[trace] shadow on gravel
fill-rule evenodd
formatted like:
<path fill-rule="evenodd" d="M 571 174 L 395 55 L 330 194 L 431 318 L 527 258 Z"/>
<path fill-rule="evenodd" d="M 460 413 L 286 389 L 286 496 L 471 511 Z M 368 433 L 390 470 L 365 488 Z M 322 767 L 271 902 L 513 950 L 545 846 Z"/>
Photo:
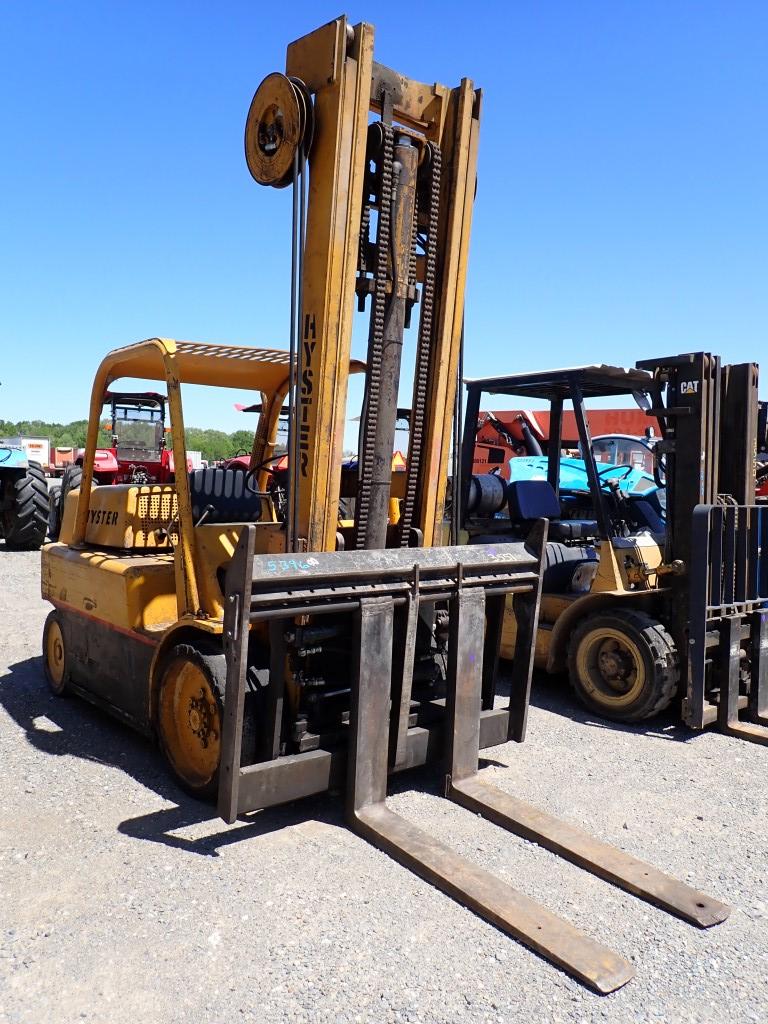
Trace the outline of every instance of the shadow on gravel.
<path fill-rule="evenodd" d="M 208 821 L 219 821 L 218 816 L 213 807 L 188 797 L 171 784 L 175 791 L 172 799 L 180 801 L 178 807 L 166 808 L 124 821 L 118 828 L 123 834 L 205 856 L 218 856 L 219 849 L 245 840 L 255 838 L 309 821 L 341 828 L 347 828 L 344 813 L 344 794 L 337 792 L 321 794 L 288 804 L 240 815 L 237 825 L 222 827 L 220 831 L 198 838 L 173 835 L 176 831 Z M 390 778 L 388 792 L 390 796 L 415 790 L 429 795 L 443 796 L 444 777 L 438 766 L 413 769 Z M 501 762 L 481 761 L 481 767 Z"/>
<path fill-rule="evenodd" d="M 341 801 L 328 796 L 307 799 L 303 801 L 251 813 L 240 817 L 236 826 L 222 826 L 220 831 L 195 838 L 173 834 L 177 831 L 211 821 L 220 821 L 214 807 L 176 792 L 172 798 L 179 800 L 179 806 L 163 809 L 123 821 L 117 831 L 133 838 L 158 843 L 187 852 L 215 858 L 224 847 L 272 833 L 308 821 L 344 827 Z"/>
<path fill-rule="evenodd" d="M 24 732 L 29 743 L 38 750 L 53 756 L 74 756 L 97 763 L 117 767 L 162 796 L 173 799 L 177 791 L 165 772 L 160 754 L 149 740 L 131 730 L 80 698 L 55 697 L 49 690 L 44 677 L 41 656 L 9 665 L 8 673 L 0 678 L 0 705 Z"/>
<path fill-rule="evenodd" d="M 168 807 L 122 821 L 117 829 L 124 835 L 207 857 L 216 857 L 221 848 L 308 821 L 340 827 L 345 827 L 343 795 L 327 794 L 241 816 L 236 825 L 227 827 L 220 820 L 214 806 L 191 797 L 178 787 L 170 775 L 160 752 L 152 742 L 78 697 L 58 698 L 51 694 L 44 679 L 41 656 L 9 665 L 8 673 L 0 678 L 0 705 L 24 732 L 28 742 L 39 751 L 54 757 L 70 756 L 119 769 L 175 806 Z M 439 794 L 442 784 L 440 774 L 417 770 L 404 773 L 389 787 L 392 793 L 418 788 L 425 792 Z M 221 824 L 221 829 L 197 837 L 174 834 L 185 829 L 193 829 L 208 822 Z"/>
<path fill-rule="evenodd" d="M 23 731 L 30 745 L 50 756 L 72 756 L 119 769 L 173 805 L 123 821 L 118 827 L 121 834 L 203 856 L 216 857 L 221 848 L 310 821 L 344 828 L 343 794 L 327 794 L 242 816 L 236 826 L 226 826 L 198 837 L 177 834 L 182 830 L 220 821 L 214 807 L 188 796 L 174 782 L 157 747 L 151 742 L 80 698 L 57 698 L 47 690 L 40 656 L 10 665 L 8 674 L 0 678 L 0 704 Z M 598 720 L 575 703 L 566 682 L 559 678 L 538 675 L 533 687 L 532 705 L 567 717 L 582 726 L 642 733 L 667 740 L 688 741 L 697 735 L 678 724 L 671 715 L 648 724 L 627 726 Z M 442 796 L 443 776 L 439 765 L 401 773 L 390 779 L 389 795 L 415 790 L 434 796 Z M 481 756 L 480 768 L 503 763 Z M 501 679 L 500 696 L 508 693 L 505 679 Z"/>
<path fill-rule="evenodd" d="M 686 742 L 694 740 L 701 734 L 682 724 L 678 714 L 673 708 L 649 720 L 625 724 L 598 717 L 578 702 L 571 688 L 566 675 L 549 675 L 537 671 L 534 675 L 530 702 L 532 706 L 563 716 L 578 724 L 598 729 L 646 735 L 659 739 Z M 499 691 L 503 694 L 509 691 L 502 686 Z"/>

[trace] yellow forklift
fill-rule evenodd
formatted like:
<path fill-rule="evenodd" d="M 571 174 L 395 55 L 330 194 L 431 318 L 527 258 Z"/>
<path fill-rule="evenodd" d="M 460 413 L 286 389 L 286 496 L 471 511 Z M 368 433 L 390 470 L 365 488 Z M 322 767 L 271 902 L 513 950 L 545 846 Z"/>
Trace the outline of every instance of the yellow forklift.
<path fill-rule="evenodd" d="M 414 81 L 374 61 L 372 26 L 341 17 L 294 42 L 288 48 L 285 73 L 267 75 L 253 98 L 244 133 L 247 165 L 259 184 L 293 189 L 293 265 L 289 350 L 279 351 L 153 339 L 108 354 L 94 380 L 81 487 L 66 496 L 59 543 L 49 544 L 42 555 L 42 595 L 53 604 L 43 639 L 45 671 L 54 692 L 79 694 L 158 739 L 175 776 L 192 794 L 215 797 L 225 822 L 251 811 L 346 785 L 348 822 L 353 829 L 456 899 L 601 993 L 621 987 L 635 972 L 631 964 L 393 812 L 386 805 L 388 774 L 430 762 L 444 765 L 445 796 L 701 928 L 723 921 L 730 909 L 655 868 L 486 784 L 478 776 L 479 749 L 524 737 L 547 523 L 539 520 L 520 540 L 480 546 L 434 546 L 443 515 L 460 359 L 466 267 L 475 183 L 481 95 L 466 78 L 454 88 Z M 121 376 L 161 382 L 167 392 L 175 466 L 186 466 L 181 388 L 188 383 L 254 390 L 261 398 L 248 472 L 222 467 L 177 474 L 174 483 L 92 486 L 101 405 L 108 387 Z M 358 463 L 343 472 L 341 459 L 349 371 L 355 298 L 370 314 Z M 391 472 L 404 332 L 419 307 L 407 472 Z M 497 697 L 498 636 L 484 625 L 510 597 L 520 623 L 508 708 Z M 288 405 L 288 469 L 273 468 L 278 416 Z"/>

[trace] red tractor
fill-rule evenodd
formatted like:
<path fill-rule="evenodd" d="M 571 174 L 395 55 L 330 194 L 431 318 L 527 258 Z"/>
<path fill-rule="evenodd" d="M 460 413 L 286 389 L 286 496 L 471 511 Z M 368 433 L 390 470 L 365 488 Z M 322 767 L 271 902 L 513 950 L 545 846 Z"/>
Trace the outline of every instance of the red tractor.
<path fill-rule="evenodd" d="M 102 429 L 110 434 L 111 446 L 99 448 L 95 452 L 94 485 L 128 484 L 142 485 L 171 483 L 175 480 L 174 452 L 166 443 L 165 413 L 166 409 L 166 397 L 158 393 L 106 393 L 103 405 L 110 410 L 110 420 L 102 424 Z M 66 467 L 61 485 L 52 487 L 49 494 L 49 536 L 55 540 L 58 536 L 64 499 L 69 491 L 79 487 L 82 475 L 83 449 L 78 452 L 74 465 Z M 192 471 L 192 462 L 188 460 L 187 470 Z"/>
<path fill-rule="evenodd" d="M 175 473 L 173 451 L 166 446 L 165 425 L 166 396 L 156 393 L 108 393 L 105 397 L 105 406 L 110 408 L 110 420 L 103 424 L 103 429 L 111 432 L 111 446 L 96 450 L 94 481 L 99 485 L 125 483 L 144 484 L 173 482 Z M 83 455 L 80 451 L 75 464 L 82 466 Z"/>

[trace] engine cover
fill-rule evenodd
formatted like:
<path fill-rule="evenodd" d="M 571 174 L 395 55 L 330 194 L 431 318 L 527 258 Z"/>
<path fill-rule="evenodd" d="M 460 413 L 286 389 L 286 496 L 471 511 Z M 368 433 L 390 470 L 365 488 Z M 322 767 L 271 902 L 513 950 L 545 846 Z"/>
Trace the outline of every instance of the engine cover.
<path fill-rule="evenodd" d="M 123 550 L 159 550 L 171 548 L 178 540 L 178 508 L 176 491 L 174 485 L 138 485 L 127 484 L 97 486 L 92 489 L 85 538 L 86 544 Z M 79 491 L 72 490 L 66 496 L 60 540 L 69 544 L 73 533 Z"/>

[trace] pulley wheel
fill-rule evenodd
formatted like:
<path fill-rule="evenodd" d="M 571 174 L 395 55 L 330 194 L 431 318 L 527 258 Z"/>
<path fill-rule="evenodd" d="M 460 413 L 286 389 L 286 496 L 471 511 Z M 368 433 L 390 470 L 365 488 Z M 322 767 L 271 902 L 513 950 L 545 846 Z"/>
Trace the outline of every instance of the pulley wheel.
<path fill-rule="evenodd" d="M 302 149 L 305 159 L 309 154 L 314 136 L 314 107 L 311 93 L 307 85 L 300 78 L 290 76 L 290 80 L 297 92 L 302 110 Z"/>
<path fill-rule="evenodd" d="M 272 73 L 263 80 L 252 99 L 247 118 L 245 132 L 245 153 L 247 165 L 252 176 L 259 184 L 283 187 L 291 182 L 294 156 L 298 148 L 303 145 L 308 116 L 303 93 L 292 84 L 291 80 L 281 73 Z"/>

